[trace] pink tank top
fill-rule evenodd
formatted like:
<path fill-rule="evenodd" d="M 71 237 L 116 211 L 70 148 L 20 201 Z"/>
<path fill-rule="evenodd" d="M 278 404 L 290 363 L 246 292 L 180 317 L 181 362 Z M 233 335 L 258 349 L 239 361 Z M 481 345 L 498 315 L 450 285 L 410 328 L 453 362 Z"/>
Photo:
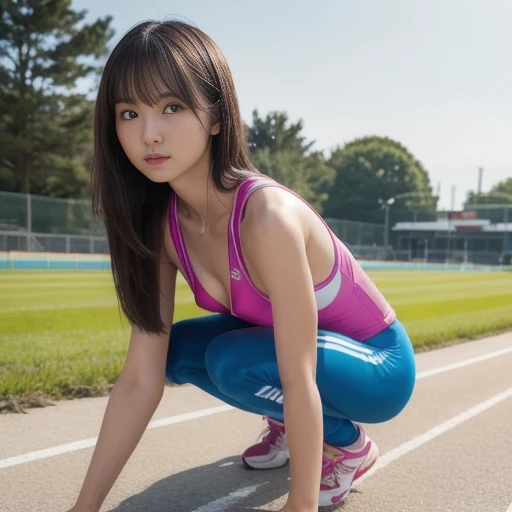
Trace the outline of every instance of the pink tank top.
<path fill-rule="evenodd" d="M 363 341 L 386 329 L 397 318 L 394 311 L 354 258 L 348 249 L 334 234 L 319 215 L 330 234 L 335 248 L 335 261 L 331 272 L 327 279 L 314 287 L 318 313 L 318 328 L 339 333 L 358 341 Z M 307 204 L 318 214 L 308 203 L 292 191 L 265 176 L 247 178 L 236 191 L 233 208 L 228 225 L 228 250 L 229 254 L 231 311 L 208 294 L 197 278 L 191 264 L 179 225 L 176 196 L 172 193 L 169 211 L 169 219 L 170 233 L 180 261 L 185 273 L 184 277 L 193 292 L 197 306 L 210 312 L 229 313 L 256 325 L 269 327 L 273 326 L 272 310 L 269 298 L 253 284 L 247 272 L 242 251 L 240 235 L 240 226 L 246 202 L 252 193 L 262 187 L 272 186 L 282 188 L 293 194 Z"/>

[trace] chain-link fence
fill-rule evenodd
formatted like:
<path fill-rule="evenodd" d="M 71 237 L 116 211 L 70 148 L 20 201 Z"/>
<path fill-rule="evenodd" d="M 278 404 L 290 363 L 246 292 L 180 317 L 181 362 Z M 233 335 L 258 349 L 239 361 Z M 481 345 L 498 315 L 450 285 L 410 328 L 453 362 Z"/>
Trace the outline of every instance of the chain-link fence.
<path fill-rule="evenodd" d="M 104 254 L 108 253 L 107 237 L 74 235 L 56 235 L 41 233 L 13 232 L 5 231 L 0 231 L 0 251 L 19 251 L 38 252 L 71 253 Z"/>
<path fill-rule="evenodd" d="M 104 254 L 108 252 L 105 230 L 100 220 L 93 216 L 90 200 L 60 199 L 16 193 L 0 192 L 0 251 L 29 251 Z"/>
<path fill-rule="evenodd" d="M 68 200 L 13 193 L 0 192 L 0 251 L 74 252 L 79 253 L 107 253 L 108 249 L 104 228 L 98 219 L 93 216 L 89 200 Z M 361 252 L 382 249 L 384 237 L 384 226 L 380 225 L 348 220 L 328 219 L 326 221 L 337 236 L 353 249 L 359 249 L 355 252 Z"/>
<path fill-rule="evenodd" d="M 16 193 L 0 192 L 0 231 L 57 234 L 72 235 L 105 236 L 104 228 L 100 221 L 93 215 L 90 200 L 66 199 L 60 199 Z"/>
<path fill-rule="evenodd" d="M 358 260 L 374 261 L 405 262 L 431 264 L 454 265 L 493 265 L 510 266 L 512 263 L 512 253 L 506 253 L 494 251 L 434 250 L 427 249 L 421 252 L 408 250 L 396 250 L 390 249 L 386 255 L 384 247 L 350 246 L 351 251 Z"/>
<path fill-rule="evenodd" d="M 368 246 L 372 247 L 379 246 L 383 246 L 384 242 L 384 225 L 349 220 L 331 219 L 327 218 L 326 221 L 329 226 L 336 235 L 348 245 L 353 246 Z"/>
<path fill-rule="evenodd" d="M 338 238 L 344 242 L 349 248 L 354 256 L 358 259 L 365 260 L 377 260 L 381 261 L 387 258 L 386 252 L 384 248 L 385 230 L 385 226 L 380 224 L 369 223 L 357 221 L 326 218 L 326 222 Z"/>
<path fill-rule="evenodd" d="M 53 253 L 108 254 L 108 245 L 103 225 L 92 213 L 90 200 L 68 200 L 4 192 L 0 192 L 0 252 L 19 251 Z M 327 218 L 326 222 L 333 231 L 350 249 L 357 259 L 369 261 L 380 261 L 384 260 L 422 263 L 511 265 L 511 251 L 502 250 L 501 235 L 499 236 L 498 245 L 494 244 L 491 232 L 485 235 L 485 251 L 475 245 L 470 251 L 455 239 L 444 247 L 437 247 L 434 243 L 415 244 L 401 240 L 395 234 L 391 238 L 391 245 L 385 250 L 385 225 L 348 220 L 333 219 Z M 507 213 L 500 212 L 496 220 L 511 221 Z"/>

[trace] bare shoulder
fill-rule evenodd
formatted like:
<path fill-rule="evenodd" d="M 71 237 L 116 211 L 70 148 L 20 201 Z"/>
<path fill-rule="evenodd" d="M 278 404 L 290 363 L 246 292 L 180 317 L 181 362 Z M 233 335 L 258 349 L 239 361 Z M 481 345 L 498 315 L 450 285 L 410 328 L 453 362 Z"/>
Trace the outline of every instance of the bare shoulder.
<path fill-rule="evenodd" d="M 260 233 L 269 237 L 272 233 L 278 235 L 284 231 L 292 230 L 296 232 L 300 232 L 306 237 L 308 224 L 307 217 L 309 209 L 305 203 L 293 194 L 286 190 L 279 187 L 268 186 L 260 188 L 251 194 L 247 202 L 241 230 L 255 234 Z"/>
<path fill-rule="evenodd" d="M 324 281 L 332 271 L 335 258 L 335 251 L 331 234 L 319 214 L 302 199 L 289 191 L 278 187 L 262 187 L 251 194 L 246 205 L 245 216 L 240 227 L 242 248 L 248 267 L 261 282 L 262 287 L 270 297 L 272 290 L 275 294 L 275 283 L 282 283 L 281 275 L 292 273 L 305 279 L 306 273 L 316 284 Z"/>
<path fill-rule="evenodd" d="M 283 290 L 288 290 L 312 283 L 307 257 L 307 249 L 310 227 L 310 223 L 307 214 L 304 210 L 308 205 L 286 190 L 275 187 L 265 187 L 256 191 L 250 196 L 241 228 L 241 238 L 242 248 L 250 275 L 257 278 L 258 285 L 269 297 L 274 306 L 282 301 Z"/>

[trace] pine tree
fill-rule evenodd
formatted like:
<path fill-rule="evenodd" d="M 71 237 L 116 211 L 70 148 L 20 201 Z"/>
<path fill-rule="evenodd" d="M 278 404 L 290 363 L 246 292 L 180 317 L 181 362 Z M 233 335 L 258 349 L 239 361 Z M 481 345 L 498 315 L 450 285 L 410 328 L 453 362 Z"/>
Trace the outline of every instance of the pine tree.
<path fill-rule="evenodd" d="M 71 0 L 0 0 L 0 136 L 2 140 L 0 147 L 0 166 L 4 180 L 9 174 L 19 192 L 33 192 L 61 196 L 80 196 L 87 185 L 87 166 L 90 162 L 93 102 L 76 91 L 77 80 L 94 78 L 99 72 L 99 61 L 107 52 L 107 43 L 113 35 L 110 15 L 88 24 L 84 21 L 88 11 L 76 11 L 71 8 Z"/>

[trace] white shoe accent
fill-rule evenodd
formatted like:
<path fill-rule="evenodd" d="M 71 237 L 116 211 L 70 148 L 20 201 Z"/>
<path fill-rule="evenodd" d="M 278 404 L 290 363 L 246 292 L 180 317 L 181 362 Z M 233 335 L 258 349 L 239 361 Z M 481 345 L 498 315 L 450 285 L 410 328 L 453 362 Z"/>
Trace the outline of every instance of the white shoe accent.
<path fill-rule="evenodd" d="M 283 466 L 288 462 L 289 458 L 289 454 L 288 450 L 285 451 L 271 450 L 268 455 L 263 456 L 247 457 L 245 459 L 246 463 L 250 466 L 255 469 L 272 469 L 279 468 Z"/>
<path fill-rule="evenodd" d="M 282 433 L 276 440 L 275 444 L 270 446 L 270 450 L 267 454 L 263 455 L 248 457 L 244 457 L 245 462 L 251 467 L 255 469 L 272 469 L 284 466 L 289 461 L 289 451 L 288 451 L 286 434 Z"/>

